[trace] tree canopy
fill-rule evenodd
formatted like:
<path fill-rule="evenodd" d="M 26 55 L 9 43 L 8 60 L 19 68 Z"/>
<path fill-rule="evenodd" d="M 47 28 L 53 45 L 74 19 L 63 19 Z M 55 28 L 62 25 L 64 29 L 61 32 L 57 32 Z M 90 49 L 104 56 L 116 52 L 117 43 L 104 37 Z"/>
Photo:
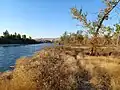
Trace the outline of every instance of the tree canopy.
<path fill-rule="evenodd" d="M 100 10 L 97 16 L 97 19 L 94 21 L 88 20 L 87 17 L 88 14 L 83 12 L 83 9 L 78 10 L 76 7 L 71 8 L 71 12 L 73 16 L 73 18 L 74 18 L 80 21 L 83 25 L 85 27 L 89 29 L 90 34 L 94 35 L 96 38 L 102 29 L 103 28 L 104 28 L 103 22 L 106 20 L 110 19 L 109 18 L 110 13 L 114 10 L 112 9 L 116 9 L 114 8 L 119 4 L 120 0 L 103 0 L 103 2 L 106 6 L 106 8 L 102 10 Z"/>
<path fill-rule="evenodd" d="M 3 31 L 3 36 L 0 37 L 0 44 L 33 44 L 40 43 L 38 42 L 33 39 L 31 39 L 33 38 L 29 36 L 28 39 L 26 35 L 22 35 L 18 33 L 15 32 L 14 34 L 10 34 L 8 30 L 7 29 L 4 33 Z"/>

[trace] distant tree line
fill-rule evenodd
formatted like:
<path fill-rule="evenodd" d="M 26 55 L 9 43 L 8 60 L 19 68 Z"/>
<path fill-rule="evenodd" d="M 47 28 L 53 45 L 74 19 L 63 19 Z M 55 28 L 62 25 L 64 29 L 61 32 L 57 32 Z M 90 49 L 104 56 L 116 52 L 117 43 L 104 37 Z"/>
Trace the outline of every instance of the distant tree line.
<path fill-rule="evenodd" d="M 84 43 L 85 43 L 86 39 L 88 39 L 88 36 L 87 35 L 83 35 L 83 32 L 80 30 L 79 29 L 76 33 L 72 33 L 64 32 L 65 33 L 61 36 L 59 42 L 58 40 L 59 44 L 68 44 L 71 45 L 69 44 L 74 45 L 80 45 Z"/>
<path fill-rule="evenodd" d="M 4 33 L 3 31 L 3 36 L 0 36 L 0 44 L 36 44 L 41 42 L 37 42 L 37 41 L 33 39 L 29 36 L 29 37 L 28 39 L 26 35 L 17 34 L 16 31 L 14 34 L 10 34 L 7 29 Z"/>
<path fill-rule="evenodd" d="M 77 32 L 73 33 L 63 32 L 65 33 L 61 36 L 59 41 L 58 42 L 59 44 L 66 45 L 78 45 L 76 46 L 81 45 L 85 45 L 89 46 L 87 45 L 91 46 L 94 45 L 94 47 L 97 43 L 97 46 L 111 46 L 109 45 L 113 46 L 120 45 L 120 24 L 116 24 L 113 26 L 106 26 L 102 27 L 102 29 L 100 33 L 99 31 L 99 36 L 95 39 L 94 40 L 92 35 L 91 37 L 91 33 L 93 32 L 85 32 L 82 30 L 78 30 Z"/>

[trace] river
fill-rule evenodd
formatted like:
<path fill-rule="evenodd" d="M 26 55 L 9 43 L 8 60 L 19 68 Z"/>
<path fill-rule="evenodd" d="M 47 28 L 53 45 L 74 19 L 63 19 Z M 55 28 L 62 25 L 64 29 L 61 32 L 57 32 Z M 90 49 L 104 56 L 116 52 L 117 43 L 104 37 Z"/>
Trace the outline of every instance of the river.
<path fill-rule="evenodd" d="M 10 45 L 0 45 L 0 72 L 1 72 L 5 71 L 10 70 L 10 66 L 14 66 L 17 59 L 21 57 L 27 56 L 31 56 L 37 51 L 38 51 L 47 46 L 51 46 L 53 44 L 47 43 L 43 43 L 45 44 L 39 44 L 25 45 L 16 45 L 18 44 Z"/>

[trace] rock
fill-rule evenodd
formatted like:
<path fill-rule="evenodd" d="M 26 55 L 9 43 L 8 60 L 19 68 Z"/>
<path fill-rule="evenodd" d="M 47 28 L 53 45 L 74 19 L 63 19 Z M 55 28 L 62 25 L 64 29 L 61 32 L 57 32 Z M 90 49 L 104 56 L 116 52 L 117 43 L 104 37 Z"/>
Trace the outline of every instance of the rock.
<path fill-rule="evenodd" d="M 11 66 L 8 68 L 14 69 L 15 67 L 16 66 Z"/>

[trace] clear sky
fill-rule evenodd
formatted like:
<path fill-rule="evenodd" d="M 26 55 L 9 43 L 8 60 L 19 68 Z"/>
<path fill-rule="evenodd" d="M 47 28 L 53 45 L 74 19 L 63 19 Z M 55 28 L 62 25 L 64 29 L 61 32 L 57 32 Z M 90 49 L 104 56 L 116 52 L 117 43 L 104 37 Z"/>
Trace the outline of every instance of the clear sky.
<path fill-rule="evenodd" d="M 96 12 L 101 9 L 99 8 L 104 8 L 104 4 L 101 3 L 101 0 L 0 0 L 0 33 L 1 33 L 7 29 L 10 33 L 12 33 L 16 32 L 22 34 L 26 34 L 31 36 L 34 38 L 38 38 L 45 37 L 43 38 L 51 37 L 49 38 L 58 37 L 66 31 L 71 32 L 73 32 L 79 29 L 81 28 L 77 26 L 75 26 L 79 23 L 78 21 L 73 19 L 69 9 L 75 6 L 78 8 L 82 8 L 89 13 L 89 17 L 87 18 L 94 20 L 95 18 Z M 111 20 L 111 22 L 106 22 L 108 25 L 113 23 L 117 21 L 115 20 Z"/>

